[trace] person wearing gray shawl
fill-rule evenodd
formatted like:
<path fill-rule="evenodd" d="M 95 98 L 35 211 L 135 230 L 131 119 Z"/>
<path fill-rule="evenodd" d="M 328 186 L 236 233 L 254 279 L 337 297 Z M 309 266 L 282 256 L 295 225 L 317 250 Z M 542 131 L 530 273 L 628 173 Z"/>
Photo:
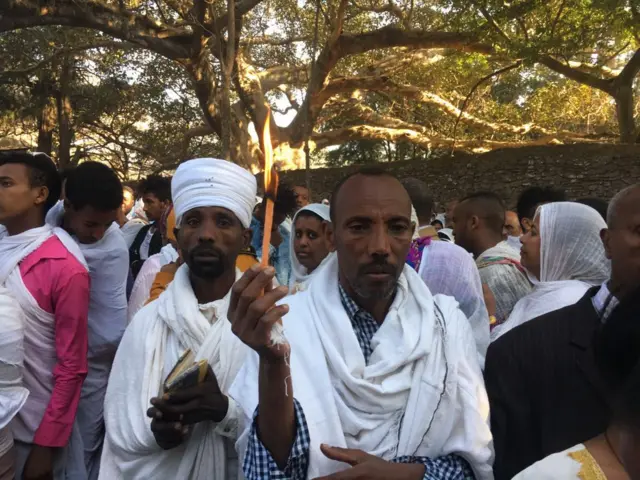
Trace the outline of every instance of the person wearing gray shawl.
<path fill-rule="evenodd" d="M 456 243 L 474 256 L 480 275 L 482 283 L 488 286 L 496 300 L 495 320 L 492 327 L 503 323 L 508 317 L 516 303 L 530 292 L 532 287 L 520 262 L 520 253 L 503 240 L 503 230 L 505 215 L 505 208 L 501 199 L 495 193 L 481 192 L 468 196 L 459 202 L 454 212 L 455 233 Z"/>

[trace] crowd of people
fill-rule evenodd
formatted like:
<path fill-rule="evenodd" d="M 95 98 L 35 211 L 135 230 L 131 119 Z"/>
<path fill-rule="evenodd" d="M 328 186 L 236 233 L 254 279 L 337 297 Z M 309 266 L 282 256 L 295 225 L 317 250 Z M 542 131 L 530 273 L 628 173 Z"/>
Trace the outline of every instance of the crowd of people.
<path fill-rule="evenodd" d="M 366 168 L 347 175 L 334 188 L 328 201 L 314 203 L 308 187 L 279 185 L 271 223 L 254 175 L 233 163 L 206 157 L 181 162 L 172 178 L 154 175 L 127 187 L 109 167 L 91 160 L 61 174 L 47 155 L 12 151 L 0 154 L 0 480 L 191 479 L 195 480 L 486 479 L 640 479 L 640 183 L 626 187 L 609 199 L 568 199 L 563 191 L 546 186 L 523 189 L 512 212 L 495 192 L 475 192 L 437 207 L 426 183 L 416 178 L 399 179 L 384 169 Z M 261 258 L 266 225 L 271 225 L 268 258 Z"/>

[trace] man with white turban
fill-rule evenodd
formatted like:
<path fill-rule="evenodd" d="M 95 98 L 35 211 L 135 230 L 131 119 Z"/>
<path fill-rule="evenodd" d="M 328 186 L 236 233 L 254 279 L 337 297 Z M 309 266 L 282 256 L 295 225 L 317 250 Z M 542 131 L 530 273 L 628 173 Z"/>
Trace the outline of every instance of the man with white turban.
<path fill-rule="evenodd" d="M 238 275 L 235 265 L 239 252 L 249 244 L 251 237 L 250 224 L 256 190 L 256 180 L 249 172 L 229 162 L 204 157 L 181 164 L 172 180 L 172 194 L 176 215 L 177 241 L 185 262 L 178 270 L 174 279 L 158 299 L 140 310 L 127 328 L 115 358 L 105 401 L 106 438 L 100 473 L 103 479 L 190 479 L 225 480 L 238 478 L 238 461 L 234 446 L 238 429 L 239 407 L 225 394 L 249 351 L 233 333 L 226 317 L 231 289 Z M 164 392 L 163 384 L 181 356 L 188 349 L 193 353 L 196 361 L 205 360 L 208 364 L 207 375 L 196 384 Z"/>

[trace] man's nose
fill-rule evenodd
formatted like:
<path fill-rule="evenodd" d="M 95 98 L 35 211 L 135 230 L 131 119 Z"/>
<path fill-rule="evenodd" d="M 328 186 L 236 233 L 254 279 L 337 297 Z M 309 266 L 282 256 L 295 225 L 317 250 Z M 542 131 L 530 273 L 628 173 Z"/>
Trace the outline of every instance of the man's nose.
<path fill-rule="evenodd" d="M 372 256 L 389 256 L 390 252 L 390 247 L 389 236 L 385 225 L 374 225 L 371 230 L 371 233 L 369 237 L 369 254 Z"/>

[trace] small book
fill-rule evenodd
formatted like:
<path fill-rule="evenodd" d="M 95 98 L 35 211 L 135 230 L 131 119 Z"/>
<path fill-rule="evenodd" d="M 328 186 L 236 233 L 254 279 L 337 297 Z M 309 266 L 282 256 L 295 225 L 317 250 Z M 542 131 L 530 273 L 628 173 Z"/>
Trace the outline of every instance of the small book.
<path fill-rule="evenodd" d="M 180 357 L 175 365 L 167 377 L 163 385 L 164 393 L 185 389 L 195 386 L 203 382 L 206 376 L 208 368 L 208 362 L 205 360 L 195 361 L 195 356 L 191 350 L 187 349 Z"/>

